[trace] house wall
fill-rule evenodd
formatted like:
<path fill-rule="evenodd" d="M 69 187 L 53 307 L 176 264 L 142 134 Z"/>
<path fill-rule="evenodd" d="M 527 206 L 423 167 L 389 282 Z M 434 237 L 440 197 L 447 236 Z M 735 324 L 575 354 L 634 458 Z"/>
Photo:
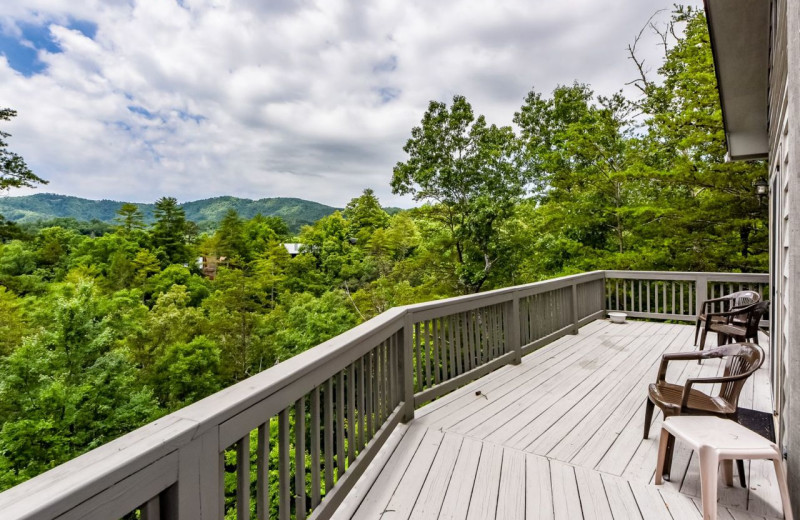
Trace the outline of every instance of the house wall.
<path fill-rule="evenodd" d="M 771 336 L 773 393 L 778 430 L 778 442 L 788 455 L 787 462 L 790 490 L 795 515 L 800 515 L 800 315 L 800 235 L 796 215 L 800 214 L 800 179 L 798 179 L 800 162 L 800 65 L 800 12 L 800 1 L 774 0 L 773 7 L 769 108 L 770 159 L 770 202 L 772 298 L 772 332 Z"/>

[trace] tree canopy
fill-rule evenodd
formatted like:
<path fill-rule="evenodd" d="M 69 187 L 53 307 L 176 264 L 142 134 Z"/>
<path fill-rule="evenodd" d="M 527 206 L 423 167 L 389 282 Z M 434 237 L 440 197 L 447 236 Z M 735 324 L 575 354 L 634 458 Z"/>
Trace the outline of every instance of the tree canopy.
<path fill-rule="evenodd" d="M 0 131 L 0 191 L 11 188 L 28 187 L 33 187 L 38 184 L 47 184 L 47 181 L 34 174 L 29 168 L 21 156 L 9 150 L 6 140 L 12 135 L 4 131 Z M 8 121 L 17 116 L 17 112 L 9 108 L 0 108 L 0 121 Z"/>

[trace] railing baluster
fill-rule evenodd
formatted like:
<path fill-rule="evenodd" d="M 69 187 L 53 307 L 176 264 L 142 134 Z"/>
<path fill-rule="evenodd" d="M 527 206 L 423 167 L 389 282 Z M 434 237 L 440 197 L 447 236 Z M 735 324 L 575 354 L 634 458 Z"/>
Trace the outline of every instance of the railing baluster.
<path fill-rule="evenodd" d="M 451 376 L 458 376 L 460 373 L 460 369 L 456 363 L 456 358 L 457 358 L 454 340 L 454 320 L 453 315 L 447 316 L 448 351 L 451 370 Z"/>
<path fill-rule="evenodd" d="M 420 323 L 414 323 L 414 333 L 415 355 L 416 381 L 415 388 L 418 393 L 424 389 L 424 383 L 422 377 L 422 365 L 423 365 L 420 347 Z"/>
<path fill-rule="evenodd" d="M 535 320 L 537 316 L 536 316 L 534 312 L 535 308 L 534 304 L 537 297 L 535 295 L 527 298 L 527 310 L 528 334 L 527 343 L 533 342 L 537 339 L 536 332 L 536 324 Z"/>
<path fill-rule="evenodd" d="M 432 379 L 430 361 L 430 336 L 429 321 L 425 319 L 424 324 L 424 358 L 425 374 L 426 378 L 427 388 L 431 387 L 433 383 Z"/>
<path fill-rule="evenodd" d="M 236 453 L 236 467 L 237 481 L 236 496 L 237 520 L 248 520 L 250 517 L 250 470 L 249 457 L 250 453 L 249 446 L 249 432 L 237 442 Z"/>
<path fill-rule="evenodd" d="M 403 400 L 401 387 L 404 383 L 405 375 L 406 375 L 403 371 L 404 367 L 401 366 L 401 359 L 404 354 L 404 345 L 401 344 L 400 339 L 404 339 L 400 334 L 404 331 L 400 331 L 392 336 L 395 351 L 394 356 L 395 392 L 394 400 L 396 399 L 395 404 Z"/>
<path fill-rule="evenodd" d="M 257 487 L 256 494 L 256 512 L 258 520 L 267 520 L 269 516 L 269 460 L 270 450 L 269 446 L 270 430 L 270 420 L 267 418 L 267 422 L 259 426 L 257 438 L 256 483 Z"/>
<path fill-rule="evenodd" d="M 382 410 L 381 425 L 383 424 L 390 413 L 391 388 L 390 365 L 389 354 L 390 356 L 390 339 L 386 339 L 383 343 L 383 364 L 382 368 L 383 370 L 382 375 L 383 379 L 382 383 L 383 387 L 383 403 Z"/>
<path fill-rule="evenodd" d="M 323 395 L 324 399 L 324 409 L 323 413 L 324 427 L 324 449 L 325 471 L 325 495 L 329 493 L 334 484 L 334 432 L 333 403 L 334 399 L 333 378 L 330 378 L 326 381 Z"/>
<path fill-rule="evenodd" d="M 684 285 L 685 285 L 682 281 L 680 284 L 680 297 L 679 295 L 680 301 L 680 314 L 684 316 Z"/>
<path fill-rule="evenodd" d="M 462 374 L 464 372 L 463 365 L 463 358 L 462 351 L 459 315 L 456 314 L 451 316 L 452 337 L 455 360 L 456 371 L 458 375 Z"/>
<path fill-rule="evenodd" d="M 320 391 L 319 387 L 315 387 L 310 394 L 310 404 L 311 426 L 310 438 L 311 466 L 311 511 L 318 506 L 321 500 L 321 484 L 320 461 Z"/>
<path fill-rule="evenodd" d="M 478 367 L 478 358 L 476 333 L 475 330 L 477 323 L 475 316 L 475 312 L 469 311 L 467 314 L 467 326 L 469 330 L 469 361 L 473 368 Z"/>
<path fill-rule="evenodd" d="M 461 339 L 461 353 L 463 360 L 463 367 L 465 372 L 470 371 L 472 366 L 469 359 L 469 341 L 467 329 L 466 313 L 462 312 L 458 314 L 459 326 L 459 336 Z"/>
<path fill-rule="evenodd" d="M 637 285 L 638 287 L 638 311 L 642 313 L 642 280 L 639 280 Z"/>
<path fill-rule="evenodd" d="M 337 374 L 336 387 L 335 421 L 336 425 L 335 437 L 336 435 L 337 481 L 341 479 L 346 470 L 346 460 L 344 431 L 345 413 L 345 404 L 344 369 Z"/>
<path fill-rule="evenodd" d="M 436 384 L 441 382 L 440 372 L 441 368 L 440 361 L 440 356 L 437 333 L 437 320 L 430 320 L 431 332 L 431 338 L 432 342 L 430 346 L 433 356 L 433 366 L 434 380 Z"/>
<path fill-rule="evenodd" d="M 448 381 L 450 369 L 448 363 L 448 356 L 446 339 L 445 318 L 441 318 L 437 319 L 438 325 L 438 333 L 437 335 L 440 346 L 440 357 L 442 365 L 442 381 Z"/>
<path fill-rule="evenodd" d="M 161 496 L 157 495 L 149 500 L 140 509 L 141 516 L 141 520 L 160 520 L 161 517 L 160 512 L 160 497 Z"/>
<path fill-rule="evenodd" d="M 622 297 L 623 303 L 623 311 L 627 311 L 627 299 L 628 301 L 627 294 L 627 281 L 623 279 L 622 283 L 623 291 Z"/>
<path fill-rule="evenodd" d="M 358 367 L 358 376 L 357 374 L 358 383 L 358 448 L 360 453 L 369 440 L 369 436 L 365 436 L 366 420 L 365 412 L 366 408 L 365 389 L 365 365 L 363 356 L 359 358 Z"/>
<path fill-rule="evenodd" d="M 380 344 L 375 350 L 375 364 L 376 368 L 375 373 L 376 377 L 375 392 L 375 428 L 376 432 L 380 428 L 383 419 L 384 389 L 384 377 L 383 379 L 384 369 L 382 359 L 383 344 Z"/>
<path fill-rule="evenodd" d="M 290 465 L 290 454 L 289 437 L 290 431 L 289 408 L 284 408 L 279 415 L 279 486 L 279 516 L 280 520 L 290 520 L 291 514 Z"/>
<path fill-rule="evenodd" d="M 302 397 L 295 402 L 295 512 L 295 516 L 297 520 L 305 520 L 306 512 L 306 489 L 305 484 L 306 480 L 305 447 L 305 423 L 306 419 L 305 412 L 305 397 Z"/>
<path fill-rule="evenodd" d="M 676 290 L 675 285 L 676 287 L 676 282 L 672 282 L 671 284 L 672 288 L 672 306 L 671 311 L 674 315 L 675 314 L 676 306 L 676 299 L 675 301 L 676 295 Z"/>
<path fill-rule="evenodd" d="M 498 336 L 497 313 L 496 305 L 489 306 L 489 325 L 490 353 L 490 360 L 495 359 L 498 355 Z"/>
<path fill-rule="evenodd" d="M 478 365 L 481 366 L 486 362 L 486 325 L 485 312 L 481 309 L 476 309 L 475 313 L 476 317 L 476 345 L 478 356 Z"/>
<path fill-rule="evenodd" d="M 372 351 L 365 355 L 366 359 L 366 372 L 365 376 L 366 390 L 366 412 L 367 438 L 371 439 L 374 433 L 374 394 L 375 396 L 374 387 L 375 374 L 374 363 L 374 355 Z"/>
<path fill-rule="evenodd" d="M 354 462 L 356 455 L 356 444 L 355 397 L 355 391 L 356 387 L 355 376 L 355 364 L 351 364 L 348 369 L 346 382 L 347 400 L 347 438 L 348 466 Z"/>
<path fill-rule="evenodd" d="M 390 412 L 394 409 L 397 390 L 397 365 L 395 355 L 395 336 L 393 335 L 387 339 L 387 364 L 388 392 L 387 403 L 388 401 L 387 412 Z"/>

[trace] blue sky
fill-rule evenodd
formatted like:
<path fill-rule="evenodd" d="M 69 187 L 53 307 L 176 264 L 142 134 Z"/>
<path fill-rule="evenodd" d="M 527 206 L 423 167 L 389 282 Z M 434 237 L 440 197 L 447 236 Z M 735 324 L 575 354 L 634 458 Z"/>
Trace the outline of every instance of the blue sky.
<path fill-rule="evenodd" d="M 1 129 L 12 133 L 11 149 L 23 155 L 31 168 L 51 183 L 40 190 L 87 197 L 147 202 L 168 194 L 184 201 L 220 195 L 250 197 L 294 196 L 341 206 L 367 186 L 374 189 L 385 205 L 409 206 L 412 201 L 391 195 L 389 183 L 393 165 L 404 158 L 403 145 L 431 99 L 450 101 L 455 94 L 465 95 L 477 113 L 485 114 L 490 122 L 507 125 L 531 88 L 548 93 L 557 85 L 582 80 L 604 95 L 618 90 L 637 75 L 624 50 L 655 10 L 671 8 L 672 1 L 596 0 L 499 0 L 495 3 L 476 0 L 269 0 L 13 0 L 0 4 L 0 106 L 15 108 L 20 115 Z M 654 37 L 639 45 L 648 67 L 657 68 L 661 52 Z"/>
<path fill-rule="evenodd" d="M 0 28 L 0 51 L 6 58 L 10 67 L 24 76 L 29 77 L 35 74 L 40 74 L 46 71 L 46 64 L 39 59 L 39 51 L 53 54 L 62 53 L 61 47 L 51 34 L 49 24 L 23 22 L 8 24 Z M 96 37 L 97 25 L 91 21 L 81 20 L 69 20 L 65 26 L 69 29 L 78 31 L 89 39 Z"/>

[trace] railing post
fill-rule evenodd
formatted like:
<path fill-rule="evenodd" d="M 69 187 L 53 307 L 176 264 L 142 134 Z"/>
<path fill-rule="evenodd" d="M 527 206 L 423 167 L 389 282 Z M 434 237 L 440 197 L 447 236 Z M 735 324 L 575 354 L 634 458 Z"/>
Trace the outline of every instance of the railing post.
<path fill-rule="evenodd" d="M 515 353 L 513 364 L 521 364 L 522 350 L 520 334 L 520 309 L 519 298 L 516 293 L 512 293 L 512 299 L 509 306 L 506 307 L 511 309 L 509 318 L 506 322 L 511 329 L 506 331 L 509 344 L 509 350 Z"/>
<path fill-rule="evenodd" d="M 708 283 L 709 279 L 708 276 L 702 275 L 697 275 L 695 282 L 695 293 L 696 299 L 694 312 L 695 316 L 701 311 L 702 305 L 708 298 Z"/>
<path fill-rule="evenodd" d="M 413 332 L 412 313 L 406 312 L 404 316 L 404 326 L 401 331 L 402 347 L 402 356 L 400 369 L 401 371 L 399 379 L 402 383 L 402 392 L 404 404 L 403 422 L 406 423 L 412 421 L 414 417 L 415 408 L 414 399 L 414 384 L 413 377 L 414 373 L 413 352 Z"/>
<path fill-rule="evenodd" d="M 177 508 L 177 516 L 171 518 L 182 520 L 215 520 L 224 514 L 224 498 L 223 469 L 219 447 L 218 430 L 215 428 L 185 446 L 181 447 L 179 453 L 179 465 L 177 489 L 172 498 L 169 509 L 174 512 Z"/>
<path fill-rule="evenodd" d="M 578 304 L 577 287 L 577 283 L 573 283 L 571 286 L 572 313 L 573 326 L 571 334 L 576 336 L 579 332 L 579 321 Z"/>

